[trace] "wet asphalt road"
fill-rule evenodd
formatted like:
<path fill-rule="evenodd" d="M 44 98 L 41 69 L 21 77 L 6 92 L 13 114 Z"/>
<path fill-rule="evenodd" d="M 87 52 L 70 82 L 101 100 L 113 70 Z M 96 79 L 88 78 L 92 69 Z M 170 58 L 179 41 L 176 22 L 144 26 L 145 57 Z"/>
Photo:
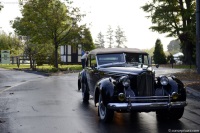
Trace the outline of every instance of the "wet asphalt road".
<path fill-rule="evenodd" d="M 135 132 L 137 133 L 142 132 L 163 133 L 172 131 L 187 131 L 200 132 L 200 107 L 199 98 L 188 95 L 188 100 L 187 98 L 188 105 L 185 109 L 185 112 L 183 116 L 180 120 L 175 122 L 167 121 L 157 121 L 156 116 L 154 112 L 148 113 L 136 113 L 135 115 L 116 113 L 112 123 L 106 124 L 100 121 L 97 115 L 97 109 L 94 105 L 92 98 L 87 105 L 83 103 L 81 97 L 81 92 L 77 91 L 77 73 L 67 74 L 59 76 L 53 76 L 49 77 L 32 73 L 21 72 L 17 71 L 6 71 L 0 70 L 0 133 L 131 133 Z M 175 70 L 156 69 L 157 73 L 164 74 Z M 14 78 L 11 77 L 15 74 Z M 4 82 L 1 81 L 5 78 Z M 8 81 L 9 84 L 5 83 Z"/>

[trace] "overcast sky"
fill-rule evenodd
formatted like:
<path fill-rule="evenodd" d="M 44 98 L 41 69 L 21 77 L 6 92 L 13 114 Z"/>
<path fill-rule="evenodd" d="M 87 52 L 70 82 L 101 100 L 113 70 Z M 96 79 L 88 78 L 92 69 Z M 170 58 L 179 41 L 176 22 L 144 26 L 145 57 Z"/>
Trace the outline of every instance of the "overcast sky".
<path fill-rule="evenodd" d="M 167 50 L 167 46 L 171 40 L 175 39 L 173 38 L 164 37 L 167 35 L 161 35 L 156 32 L 152 32 L 149 28 L 152 24 L 151 25 L 151 20 L 144 17 L 147 15 L 140 7 L 145 4 L 148 0 L 73 0 L 75 6 L 80 7 L 82 12 L 87 14 L 83 21 L 83 22 L 87 24 L 91 31 L 94 42 L 97 37 L 98 33 L 101 32 L 105 35 L 109 25 L 111 26 L 113 30 L 116 30 L 117 26 L 120 26 L 123 30 L 127 39 L 126 46 L 130 48 L 148 49 L 155 46 L 156 39 L 159 38 L 163 44 L 165 50 Z M 0 30 L 4 30 L 7 33 L 14 32 L 9 23 L 10 20 L 14 20 L 17 16 L 21 16 L 18 4 L 18 0 L 0 0 L 4 7 L 0 13 Z M 106 42 L 106 36 L 105 39 Z"/>

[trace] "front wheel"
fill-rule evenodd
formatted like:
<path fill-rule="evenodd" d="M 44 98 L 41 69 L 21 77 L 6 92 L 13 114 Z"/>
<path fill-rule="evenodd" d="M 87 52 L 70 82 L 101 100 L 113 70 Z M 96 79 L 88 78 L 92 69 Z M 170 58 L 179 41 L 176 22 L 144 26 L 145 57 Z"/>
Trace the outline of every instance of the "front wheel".
<path fill-rule="evenodd" d="M 89 91 L 88 87 L 86 83 L 83 83 L 82 86 L 82 94 L 83 102 L 88 102 L 89 100 Z"/>
<path fill-rule="evenodd" d="M 103 102 L 102 97 L 103 96 L 99 95 L 99 102 L 98 111 L 100 119 L 104 122 L 108 122 L 112 121 L 114 115 L 114 111 L 109 109 L 105 106 Z"/>
<path fill-rule="evenodd" d="M 81 87 L 81 83 L 79 79 L 78 81 L 78 91 L 80 91 Z"/>

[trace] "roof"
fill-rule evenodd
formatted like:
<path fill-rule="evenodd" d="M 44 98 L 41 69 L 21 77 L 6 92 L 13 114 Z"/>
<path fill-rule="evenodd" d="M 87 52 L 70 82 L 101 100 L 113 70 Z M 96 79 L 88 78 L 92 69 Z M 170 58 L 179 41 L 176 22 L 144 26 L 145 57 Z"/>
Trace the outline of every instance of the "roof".
<path fill-rule="evenodd" d="M 95 49 L 91 51 L 90 50 L 90 54 L 96 54 L 94 55 L 98 54 L 102 54 L 117 53 L 138 53 L 147 54 L 147 53 L 139 49 L 135 48 L 100 48 L 102 49 L 98 48 L 100 49 Z"/>

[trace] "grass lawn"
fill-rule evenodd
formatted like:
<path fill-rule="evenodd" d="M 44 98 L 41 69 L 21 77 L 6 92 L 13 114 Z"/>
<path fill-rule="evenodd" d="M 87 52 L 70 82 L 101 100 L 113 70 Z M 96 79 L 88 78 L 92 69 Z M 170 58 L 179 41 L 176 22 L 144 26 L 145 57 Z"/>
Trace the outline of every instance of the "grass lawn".
<path fill-rule="evenodd" d="M 182 69 L 196 69 L 196 66 L 194 65 L 189 66 L 191 65 L 180 65 L 174 64 L 173 63 L 173 68 Z M 159 66 L 163 67 L 167 67 L 171 68 L 172 66 L 171 64 L 162 64 Z"/>
<path fill-rule="evenodd" d="M 57 69 L 55 68 L 51 65 L 43 64 L 45 65 L 40 66 L 36 66 L 36 69 L 37 71 L 50 72 L 66 71 L 68 71 L 81 70 L 82 68 L 82 66 L 80 65 L 59 65 L 59 68 Z M 0 68 L 8 69 L 23 69 L 21 70 L 25 69 L 24 70 L 26 69 L 30 69 L 30 65 L 28 64 L 20 64 L 19 68 L 18 68 L 16 64 L 0 64 Z"/>

